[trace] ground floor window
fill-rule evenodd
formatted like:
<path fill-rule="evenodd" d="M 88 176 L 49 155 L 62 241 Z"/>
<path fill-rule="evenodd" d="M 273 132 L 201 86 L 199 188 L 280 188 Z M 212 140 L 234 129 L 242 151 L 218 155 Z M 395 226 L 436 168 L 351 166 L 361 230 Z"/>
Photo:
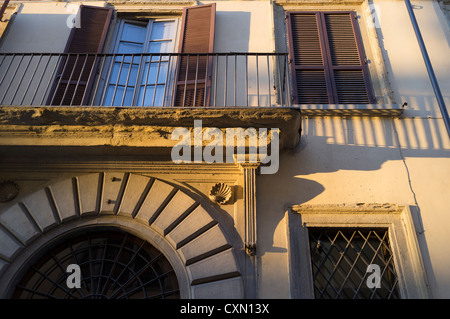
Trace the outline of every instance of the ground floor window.
<path fill-rule="evenodd" d="M 290 294 L 291 298 L 320 299 L 418 299 L 430 297 L 425 270 L 420 249 L 416 228 L 411 209 L 416 207 L 385 203 L 383 204 L 344 203 L 342 204 L 303 204 L 290 206 L 286 212 Z"/>
<path fill-rule="evenodd" d="M 37 261 L 31 264 L 13 293 L 13 298 L 88 299 L 116 299 L 179 298 L 180 294 L 176 275 L 170 263 L 162 253 L 148 242 L 123 231 L 107 229 L 94 229 L 87 232 L 66 238 L 51 247 L 46 248 Z M 70 286 L 67 282 L 68 276 L 73 273 L 67 271 L 69 265 L 75 265 L 79 267 L 80 272 L 80 288 Z"/>
<path fill-rule="evenodd" d="M 394 265 L 392 252 L 387 228 L 320 228 L 314 227 L 308 229 L 315 299 L 399 299 L 397 274 Z"/>

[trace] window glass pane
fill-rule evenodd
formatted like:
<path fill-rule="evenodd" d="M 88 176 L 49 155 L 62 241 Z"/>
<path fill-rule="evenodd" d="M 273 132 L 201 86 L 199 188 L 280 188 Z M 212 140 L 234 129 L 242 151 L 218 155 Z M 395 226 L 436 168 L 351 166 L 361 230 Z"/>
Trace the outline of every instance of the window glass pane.
<path fill-rule="evenodd" d="M 126 41 L 144 43 L 146 34 L 146 25 L 136 25 L 128 23 L 125 23 L 123 29 L 121 37 L 121 40 Z"/>
<path fill-rule="evenodd" d="M 170 53 L 172 48 L 172 41 L 163 41 L 159 42 L 151 42 L 150 45 L 149 49 L 149 53 Z"/>
<path fill-rule="evenodd" d="M 123 64 L 122 65 L 122 69 L 120 73 L 119 82 L 120 85 L 123 85 L 134 86 L 136 82 L 137 77 L 138 65 L 133 64 L 130 72 L 130 64 L 126 63 L 125 63 Z"/>
<path fill-rule="evenodd" d="M 164 89 L 165 85 L 157 85 L 157 86 L 154 103 L 153 106 L 163 106 Z"/>
<path fill-rule="evenodd" d="M 131 106 L 132 104 L 133 93 L 135 88 L 134 87 L 130 87 L 128 86 L 126 90 L 126 91 L 125 97 L 122 105 L 122 95 L 121 97 L 117 104 L 117 105 L 126 106 Z"/>
<path fill-rule="evenodd" d="M 121 103 L 124 92 L 124 87 L 121 86 L 117 86 L 112 106 L 119 106 Z"/>
<path fill-rule="evenodd" d="M 139 65 L 137 64 L 132 64 L 131 71 L 130 70 L 130 64 L 128 63 L 119 63 L 115 62 L 111 72 L 109 84 L 117 84 L 117 79 L 119 85 L 123 85 L 127 84 L 129 86 L 134 86 L 136 82 L 138 74 L 138 69 Z M 119 77 L 119 73 L 120 71 L 120 75 Z"/>
<path fill-rule="evenodd" d="M 127 22 L 123 25 L 122 32 L 119 36 L 117 49 L 110 75 L 104 101 L 104 105 L 121 106 L 124 98 L 123 105 L 133 105 L 132 99 L 134 87 L 141 84 L 135 97 L 134 104 L 147 106 L 162 105 L 163 103 L 164 88 L 168 70 L 168 56 L 155 55 L 142 58 L 140 53 L 150 53 L 155 54 L 172 52 L 173 46 L 172 40 L 175 32 L 175 21 L 149 21 L 151 25 L 135 24 Z M 149 38 L 151 42 L 145 42 L 145 38 Z M 128 88 L 124 97 L 125 86 L 129 87 Z M 129 56 L 124 56 L 120 54 L 130 54 Z M 132 57 L 131 54 L 139 55 Z M 154 86 L 157 85 L 156 92 Z"/>
<path fill-rule="evenodd" d="M 147 106 L 163 106 L 164 92 L 165 85 L 157 85 L 156 90 L 156 94 L 155 92 L 155 88 L 154 84 L 149 86 L 142 86 L 140 92 L 140 105 Z"/>
<path fill-rule="evenodd" d="M 166 21 L 164 22 L 157 22 L 153 23 L 153 25 L 151 39 L 152 40 L 172 39 L 173 38 L 174 28 L 174 22 L 172 21 Z"/>
<path fill-rule="evenodd" d="M 112 104 L 112 98 L 114 94 L 115 86 L 116 85 L 108 85 L 105 96 L 104 100 L 103 105 L 107 106 L 111 106 Z"/>
<path fill-rule="evenodd" d="M 154 93 L 154 86 L 141 86 L 140 92 L 139 103 L 140 106 L 152 106 L 153 97 Z"/>
<path fill-rule="evenodd" d="M 147 79 L 147 84 L 155 84 L 156 82 L 156 78 L 158 75 L 158 83 L 160 84 L 165 83 L 167 71 L 168 64 L 167 62 L 163 62 L 159 63 L 152 62 L 150 65 L 150 71 L 148 72 L 148 63 L 146 63 L 144 74 L 143 82 L 144 84 Z"/>
<path fill-rule="evenodd" d="M 142 44 L 138 44 L 123 42 L 122 41 L 119 45 L 118 52 L 116 53 L 123 54 L 138 54 L 143 53 L 143 46 Z M 124 56 L 118 55 L 115 60 L 121 62 L 131 62 L 132 57 L 130 56 Z M 139 63 L 140 57 L 134 57 L 133 62 L 138 63 Z"/>
<path fill-rule="evenodd" d="M 113 67 L 112 68 L 109 80 L 109 83 L 114 84 L 118 83 L 117 82 L 120 69 L 121 63 L 114 63 Z"/>
<path fill-rule="evenodd" d="M 128 86 L 126 91 L 125 98 L 124 97 L 125 86 L 121 86 L 109 85 L 106 93 L 105 98 L 103 105 L 108 106 L 131 106 L 132 104 L 132 100 L 134 89 L 134 87 L 130 87 Z M 114 95 L 114 99 L 112 103 L 111 102 L 113 98 Z M 122 104 L 122 100 L 123 98 L 123 102 Z"/>
<path fill-rule="evenodd" d="M 143 45 L 142 44 L 138 44 L 123 42 L 122 41 L 119 45 L 118 51 L 117 53 L 123 54 L 142 53 L 143 47 Z"/>

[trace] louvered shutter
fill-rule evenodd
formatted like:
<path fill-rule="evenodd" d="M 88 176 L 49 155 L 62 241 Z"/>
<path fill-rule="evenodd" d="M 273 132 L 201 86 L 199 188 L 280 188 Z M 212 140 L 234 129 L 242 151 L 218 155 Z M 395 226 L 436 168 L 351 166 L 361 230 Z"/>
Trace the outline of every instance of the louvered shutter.
<path fill-rule="evenodd" d="M 176 85 L 176 90 L 174 102 L 174 106 L 208 106 L 210 98 L 210 77 L 212 69 L 212 57 L 205 55 L 200 56 L 194 53 L 213 53 L 214 37 L 215 15 L 215 4 L 209 4 L 192 7 L 188 7 L 184 9 L 179 49 L 179 52 L 186 54 L 193 53 L 193 55 L 182 55 L 179 60 Z"/>
<path fill-rule="evenodd" d="M 364 104 L 371 103 L 371 93 L 368 71 L 365 62 L 361 40 L 356 23 L 354 12 L 348 13 L 322 13 L 323 29 L 327 39 L 326 44 L 328 59 L 328 63 L 334 86 L 334 103 L 345 104 Z"/>
<path fill-rule="evenodd" d="M 291 72 L 294 83 L 293 88 L 294 104 L 328 104 L 332 99 L 332 87 L 330 81 L 329 71 L 326 64 L 328 58 L 323 53 L 324 42 L 320 27 L 321 21 L 319 13 L 310 13 L 298 14 L 288 13 L 287 19 L 289 34 L 289 45 L 291 61 Z"/>
<path fill-rule="evenodd" d="M 92 86 L 98 64 L 98 59 L 93 55 L 88 56 L 84 54 L 94 54 L 102 52 L 111 18 L 113 9 L 109 8 L 97 7 L 81 5 L 79 13 L 79 28 L 73 28 L 64 52 L 74 54 L 67 57 L 62 58 L 60 63 L 58 77 L 56 78 L 54 87 L 49 99 L 51 105 L 83 105 L 87 103 Z M 81 53 L 78 56 L 74 53 Z"/>
<path fill-rule="evenodd" d="M 294 104 L 365 104 L 373 102 L 368 71 L 365 62 L 361 40 L 355 20 L 353 12 L 303 12 L 299 13 L 289 12 L 287 16 L 289 43 L 293 84 Z"/>

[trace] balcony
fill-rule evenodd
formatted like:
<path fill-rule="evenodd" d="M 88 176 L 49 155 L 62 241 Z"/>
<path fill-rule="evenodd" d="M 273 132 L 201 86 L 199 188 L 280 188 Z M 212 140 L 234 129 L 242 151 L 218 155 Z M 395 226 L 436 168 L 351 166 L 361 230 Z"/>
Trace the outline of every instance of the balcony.
<path fill-rule="evenodd" d="M 171 148 L 179 141 L 171 141 L 170 136 L 175 127 L 193 128 L 194 120 L 202 120 L 203 127 L 232 128 L 278 128 L 280 132 L 280 149 L 295 147 L 299 140 L 300 112 L 291 108 L 288 55 L 283 53 L 261 53 L 141 54 L 70 54 L 6 53 L 0 55 L 0 152 L 3 162 L 16 163 L 19 158 L 35 163 L 44 159 L 62 157 L 66 159 L 81 156 L 96 158 L 107 156 L 119 156 L 132 160 L 162 158 L 167 161 Z"/>
<path fill-rule="evenodd" d="M 222 53 L 184 54 L 180 53 L 148 54 L 40 54 L 32 53 L 16 54 L 0 54 L 0 105 L 11 106 L 101 106 L 128 107 L 260 107 L 290 106 L 288 55 L 284 53 Z"/>

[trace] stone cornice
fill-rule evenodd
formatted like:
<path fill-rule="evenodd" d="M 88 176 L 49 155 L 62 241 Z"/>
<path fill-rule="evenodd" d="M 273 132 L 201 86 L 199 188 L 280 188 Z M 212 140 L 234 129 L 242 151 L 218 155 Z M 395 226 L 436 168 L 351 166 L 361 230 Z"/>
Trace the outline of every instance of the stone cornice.
<path fill-rule="evenodd" d="M 300 136 L 300 111 L 292 109 L 284 108 L 149 108 L 77 107 L 0 107 L 0 156 L 3 162 L 16 159 L 32 160 L 47 160 L 58 157 L 62 159 L 79 158 L 83 157 L 101 159 L 110 158 L 125 160 L 130 158 L 134 160 L 161 160 L 170 158 L 171 150 L 180 141 L 171 139 L 172 132 L 179 127 L 194 131 L 194 120 L 200 120 L 203 130 L 209 127 L 221 129 L 224 140 L 226 128 L 243 128 L 268 129 L 267 136 L 269 142 L 274 128 L 279 130 L 279 149 L 293 148 L 298 144 Z M 204 140 L 203 147 L 210 141 Z"/>
<path fill-rule="evenodd" d="M 367 0 L 274 0 L 274 3 L 278 5 L 285 6 L 292 6 L 313 5 L 360 5 L 366 1 Z"/>
<path fill-rule="evenodd" d="M 222 128 L 231 127 L 271 127 L 275 124 L 282 125 L 299 117 L 299 111 L 288 108 L 267 108 L 263 107 L 257 108 L 205 108 L 171 107 L 162 108 L 158 107 L 139 108 L 134 107 L 51 107 L 4 106 L 0 108 L 0 125 L 22 125 L 39 126 L 60 125 L 89 126 L 122 125 L 165 126 L 176 127 L 193 125 L 193 119 L 201 119 L 204 126 L 210 126 Z"/>
<path fill-rule="evenodd" d="M 195 5 L 199 2 L 195 0 L 173 0 L 169 1 L 165 0 L 110 0 L 106 2 L 111 5 L 117 5 L 121 4 L 130 5 L 143 5 L 141 4 L 148 5 L 169 6 L 181 6 L 179 5 L 186 6 Z"/>
<path fill-rule="evenodd" d="M 197 5 L 198 3 L 197 1 L 183 0 L 170 1 L 158 0 L 152 0 L 148 1 L 142 0 L 133 0 L 129 1 L 121 0 L 110 0 L 112 1 L 107 1 L 107 5 L 114 7 L 117 12 L 122 13 L 144 13 L 148 15 L 155 14 L 181 14 L 184 7 L 187 7 Z"/>
<path fill-rule="evenodd" d="M 308 214 L 337 214 L 342 213 L 349 214 L 372 213 L 399 213 L 403 211 L 404 207 L 396 204 L 386 203 L 382 204 L 374 203 L 357 203 L 353 204 L 320 204 L 316 205 L 310 204 L 304 204 L 291 206 L 290 209 L 293 213 Z"/>

